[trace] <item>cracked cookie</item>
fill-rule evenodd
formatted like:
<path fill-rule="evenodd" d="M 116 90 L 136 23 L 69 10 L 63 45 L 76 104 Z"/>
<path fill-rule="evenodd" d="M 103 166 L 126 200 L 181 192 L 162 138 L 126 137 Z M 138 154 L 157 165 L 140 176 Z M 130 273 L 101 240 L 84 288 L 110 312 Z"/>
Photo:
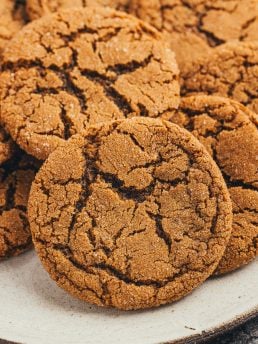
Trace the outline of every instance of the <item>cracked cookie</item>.
<path fill-rule="evenodd" d="M 231 40 L 258 40 L 258 0 L 232 0 L 228 1 L 222 0 L 131 0 L 130 10 L 129 11 L 152 25 L 160 31 L 164 33 L 164 37 L 166 41 L 170 42 L 172 48 L 175 52 L 180 69 L 184 72 L 184 68 L 191 67 L 192 62 L 200 56 L 204 55 L 210 50 L 215 47 Z"/>
<path fill-rule="evenodd" d="M 189 132 L 171 123 L 157 119 L 135 117 L 106 123 L 88 129 L 83 136 L 75 136 L 54 151 L 49 157 L 36 177 L 30 196 L 28 210 L 33 239 L 37 253 L 46 269 L 58 285 L 78 298 L 102 306 L 111 306 L 126 310 L 154 307 L 177 300 L 189 293 L 212 274 L 223 254 L 231 234 L 232 218 L 231 201 L 224 181 L 218 168 L 202 145 Z"/>
<path fill-rule="evenodd" d="M 182 91 L 182 95 L 189 95 L 193 93 L 201 92 L 207 94 L 219 95 L 231 98 L 247 106 L 256 113 L 258 113 L 258 41 L 252 42 L 231 42 L 224 45 L 213 50 L 213 52 L 207 56 L 196 61 L 184 76 Z"/>
<path fill-rule="evenodd" d="M 113 8 L 117 10 L 126 10 L 129 0 L 27 0 L 26 8 L 28 15 L 31 20 L 37 19 L 43 16 L 57 11 L 61 9 L 77 7 L 84 7 L 101 5 L 102 6 L 107 6 Z"/>
<path fill-rule="evenodd" d="M 230 193 L 233 205 L 233 214 L 232 235 L 224 255 L 216 271 L 216 275 L 232 271 L 248 263 L 258 255 L 258 138 L 258 117 L 244 106 L 232 100 L 220 97 L 200 95 L 194 96 L 183 98 L 179 109 L 172 118 L 173 122 L 187 129 L 195 135 L 206 148 L 220 168 L 224 177 Z"/>
<path fill-rule="evenodd" d="M 6 133 L 4 129 L 0 126 L 0 165 L 11 158 L 15 151 L 15 144 L 8 134 Z"/>
<path fill-rule="evenodd" d="M 25 9 L 24 1 L 20 0 L 1 0 L 0 3 L 0 53 L 1 55 L 7 43 L 14 35 L 17 32 L 24 26 L 26 22 Z"/>
<path fill-rule="evenodd" d="M 27 250 L 32 246 L 31 235 L 27 218 L 27 205 L 29 193 L 31 185 L 40 164 L 35 159 L 20 151 L 17 151 L 10 160 L 0 167 L 0 248 L 0 259 L 2 259 L 17 255 Z"/>
<path fill-rule="evenodd" d="M 129 117 L 140 116 L 161 117 L 166 119 L 179 104 L 179 92 L 178 71 L 173 52 L 164 45 L 155 29 L 127 14 L 103 7 L 66 10 L 44 17 L 26 26 L 15 38 L 4 52 L 0 88 L 2 96 L 1 107 L 1 120 L 13 138 L 25 151 L 39 159 L 43 160 L 61 143 L 75 134 L 83 131 L 91 124 Z"/>

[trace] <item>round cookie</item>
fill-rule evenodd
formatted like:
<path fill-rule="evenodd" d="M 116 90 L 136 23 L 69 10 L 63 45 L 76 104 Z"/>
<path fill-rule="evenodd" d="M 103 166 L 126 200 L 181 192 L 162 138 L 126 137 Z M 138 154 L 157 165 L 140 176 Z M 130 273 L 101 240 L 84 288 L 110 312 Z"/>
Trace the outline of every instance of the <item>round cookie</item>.
<path fill-rule="evenodd" d="M 11 138 L 0 125 L 0 165 L 11 158 L 15 151 L 15 144 Z"/>
<path fill-rule="evenodd" d="M 252 42 L 231 42 L 214 49 L 212 53 L 207 56 L 196 61 L 188 71 L 184 75 L 182 90 L 182 95 L 188 95 L 192 93 L 201 92 L 208 94 L 218 95 L 231 98 L 247 106 L 256 113 L 258 113 L 258 41 Z"/>
<path fill-rule="evenodd" d="M 29 202 L 29 219 L 36 250 L 44 266 L 58 285 L 77 297 L 100 306 L 111 306 L 126 310 L 153 307 L 177 300 L 189 293 L 212 274 L 223 254 L 231 234 L 232 209 L 229 194 L 219 169 L 201 144 L 190 133 L 171 123 L 157 119 L 135 117 L 134 118 L 105 123 L 100 126 L 89 128 L 83 136 L 76 136 L 52 153 L 40 171 L 33 184 Z"/>
<path fill-rule="evenodd" d="M 119 10 L 126 10 L 129 0 L 27 0 L 26 8 L 29 18 L 33 20 L 37 19 L 43 16 L 57 11 L 61 9 L 77 7 L 81 7 L 96 6 L 100 5 L 103 6 L 107 6 Z"/>
<path fill-rule="evenodd" d="M 172 49 L 175 51 L 178 63 L 183 72 L 187 65 L 191 68 L 191 63 L 200 56 L 205 55 L 212 48 L 232 40 L 254 40 L 258 39 L 258 0 L 232 0 L 228 1 L 218 0 L 131 0 L 130 4 L 130 12 L 149 23 L 163 33 L 166 41 L 170 42 Z"/>
<path fill-rule="evenodd" d="M 257 222 L 258 210 L 258 117 L 244 106 L 232 100 L 220 97 L 200 95 L 183 98 L 179 109 L 172 119 L 173 122 L 189 130 L 202 142 L 214 159 L 222 171 L 230 193 L 233 205 L 233 226 L 232 235 L 224 255 L 216 271 L 217 275 L 235 270 L 254 259 L 258 254 L 258 222 Z"/>
<path fill-rule="evenodd" d="M 0 167 L 0 248 L 0 259 L 2 259 L 17 255 L 27 250 L 32 246 L 31 235 L 27 218 L 27 205 L 31 184 L 39 167 L 39 163 L 35 159 L 20 151 L 17 151 L 10 160 Z"/>
<path fill-rule="evenodd" d="M 0 53 L 1 55 L 7 43 L 14 35 L 17 32 L 25 25 L 26 21 L 25 8 L 24 1 L 14 0 L 1 0 L 0 3 Z"/>
<path fill-rule="evenodd" d="M 178 70 L 173 53 L 160 39 L 160 35 L 148 25 L 127 14 L 103 7 L 65 10 L 58 13 L 43 17 L 26 26 L 15 38 L 5 51 L 0 86 L 2 96 L 1 109 L 1 120 L 13 138 L 25 151 L 43 161 L 58 145 L 71 136 L 84 130 L 91 124 L 135 116 L 168 117 L 179 104 L 179 93 Z"/>

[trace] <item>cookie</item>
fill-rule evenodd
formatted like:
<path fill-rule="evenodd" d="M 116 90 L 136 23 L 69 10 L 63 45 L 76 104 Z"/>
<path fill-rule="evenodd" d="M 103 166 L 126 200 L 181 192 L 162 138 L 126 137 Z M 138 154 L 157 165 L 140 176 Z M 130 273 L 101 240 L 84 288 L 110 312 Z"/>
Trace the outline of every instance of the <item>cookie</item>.
<path fill-rule="evenodd" d="M 0 248 L 0 259 L 2 259 L 17 255 L 27 250 L 32 246 L 31 235 L 27 218 L 27 203 L 31 184 L 39 167 L 39 163 L 33 158 L 22 152 L 17 150 L 11 159 L 0 167 Z"/>
<path fill-rule="evenodd" d="M 193 64 L 191 68 L 185 73 L 182 88 L 182 94 L 187 95 L 198 92 L 223 96 L 234 99 L 247 106 L 258 114 L 258 41 L 252 42 L 231 42 L 217 48 L 205 58 L 201 58 Z"/>
<path fill-rule="evenodd" d="M 192 62 L 215 47 L 232 40 L 238 40 L 245 41 L 258 39 L 258 4 L 257 0 L 232 0 L 228 1 L 218 0 L 131 0 L 131 5 L 130 12 L 151 24 L 159 30 L 163 32 L 165 40 L 169 42 L 172 48 L 176 53 L 177 60 L 183 73 L 187 64 L 190 68 Z"/>
<path fill-rule="evenodd" d="M 37 176 L 33 184 L 29 202 L 29 219 L 36 250 L 44 266 L 58 285 L 75 296 L 89 302 L 102 306 L 111 306 L 126 310 L 153 307 L 177 300 L 190 292 L 212 274 L 223 254 L 231 233 L 232 210 L 228 191 L 218 168 L 204 148 L 190 133 L 171 123 L 157 119 L 135 117 L 131 119 L 118 120 L 90 128 L 83 136 L 75 136 L 51 154 Z"/>
<path fill-rule="evenodd" d="M 127 6 L 129 0 L 27 0 L 27 4 L 26 7 L 29 18 L 33 20 L 37 19 L 43 16 L 57 11 L 61 9 L 77 7 L 84 7 L 101 5 L 102 6 L 107 6 L 119 10 L 126 10 Z"/>
<path fill-rule="evenodd" d="M 168 117 L 179 104 L 179 92 L 178 71 L 173 52 L 166 47 L 155 30 L 132 16 L 107 8 L 106 7 L 65 10 L 59 13 L 46 16 L 26 26 L 15 38 L 5 51 L 0 86 L 2 96 L 1 111 L 1 120 L 13 138 L 25 151 L 39 159 L 44 160 L 61 143 L 73 135 L 86 129 L 91 124 L 135 116 Z"/>
<path fill-rule="evenodd" d="M 233 205 L 233 214 L 232 235 L 225 253 L 216 271 L 217 275 L 232 271 L 248 263 L 258 255 L 258 145 L 258 117 L 245 107 L 235 101 L 220 97 L 200 95 L 183 98 L 179 109 L 172 119 L 173 122 L 191 131 L 204 145 L 212 156 L 222 171 L 230 193 Z"/>
<path fill-rule="evenodd" d="M 4 129 L 0 126 L 0 165 L 4 163 L 6 161 L 10 159 L 13 155 L 16 149 L 15 143 L 13 141 L 10 136 L 6 133 Z"/>
<path fill-rule="evenodd" d="M 7 43 L 14 35 L 16 33 L 24 26 L 26 22 L 25 7 L 24 1 L 20 0 L 1 0 L 0 3 L 0 53 L 1 55 Z"/>

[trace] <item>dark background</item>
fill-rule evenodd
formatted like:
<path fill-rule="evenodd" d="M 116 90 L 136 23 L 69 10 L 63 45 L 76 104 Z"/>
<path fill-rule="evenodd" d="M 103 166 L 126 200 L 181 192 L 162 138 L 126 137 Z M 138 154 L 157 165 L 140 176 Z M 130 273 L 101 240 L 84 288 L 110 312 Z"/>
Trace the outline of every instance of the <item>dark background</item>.
<path fill-rule="evenodd" d="M 239 327 L 238 328 L 218 337 L 212 340 L 206 341 L 205 344 L 258 344 L 258 315 L 256 318 Z"/>

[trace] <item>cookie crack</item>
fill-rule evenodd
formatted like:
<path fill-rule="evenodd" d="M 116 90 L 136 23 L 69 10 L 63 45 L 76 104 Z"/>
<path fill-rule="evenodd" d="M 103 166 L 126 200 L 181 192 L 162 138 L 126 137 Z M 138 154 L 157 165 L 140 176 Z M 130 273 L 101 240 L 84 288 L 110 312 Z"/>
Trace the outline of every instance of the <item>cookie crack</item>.
<path fill-rule="evenodd" d="M 224 180 L 225 180 L 228 187 L 230 188 L 239 187 L 245 190 L 252 190 L 257 192 L 258 190 L 256 187 L 249 183 L 242 180 L 231 180 L 230 176 L 228 176 L 225 172 L 221 173 L 223 174 Z"/>
<path fill-rule="evenodd" d="M 126 74 L 132 73 L 141 68 L 143 68 L 147 67 L 152 60 L 153 58 L 153 54 L 149 54 L 144 60 L 140 61 L 133 60 L 129 62 L 126 64 L 116 64 L 112 66 L 107 67 L 107 71 L 110 72 L 112 72 L 116 74 L 116 78 L 121 75 Z"/>
<path fill-rule="evenodd" d="M 114 103 L 124 116 L 127 119 L 128 115 L 134 112 L 130 103 L 125 96 L 119 93 L 115 88 L 113 82 L 113 80 L 104 75 L 101 74 L 96 71 L 90 70 L 85 70 L 85 69 L 81 71 L 81 74 L 89 80 L 100 85 L 103 89 L 107 97 Z"/>
<path fill-rule="evenodd" d="M 124 182 L 121 180 L 116 176 L 110 173 L 106 173 L 99 170 L 98 169 L 98 174 L 104 181 L 106 183 L 112 186 L 112 190 L 113 188 L 119 196 L 124 200 L 132 200 L 136 202 L 137 203 L 141 203 L 145 202 L 146 198 L 151 195 L 155 187 L 155 181 L 145 188 L 140 190 L 133 187 L 126 187 L 124 186 Z"/>
<path fill-rule="evenodd" d="M 159 238 L 163 240 L 163 241 L 166 245 L 168 249 L 168 252 L 170 255 L 172 246 L 172 241 L 170 236 L 165 230 L 163 226 L 162 221 L 163 220 L 162 216 L 158 214 L 154 214 L 149 211 L 147 211 L 147 213 L 151 219 L 155 222 L 156 233 Z"/>

